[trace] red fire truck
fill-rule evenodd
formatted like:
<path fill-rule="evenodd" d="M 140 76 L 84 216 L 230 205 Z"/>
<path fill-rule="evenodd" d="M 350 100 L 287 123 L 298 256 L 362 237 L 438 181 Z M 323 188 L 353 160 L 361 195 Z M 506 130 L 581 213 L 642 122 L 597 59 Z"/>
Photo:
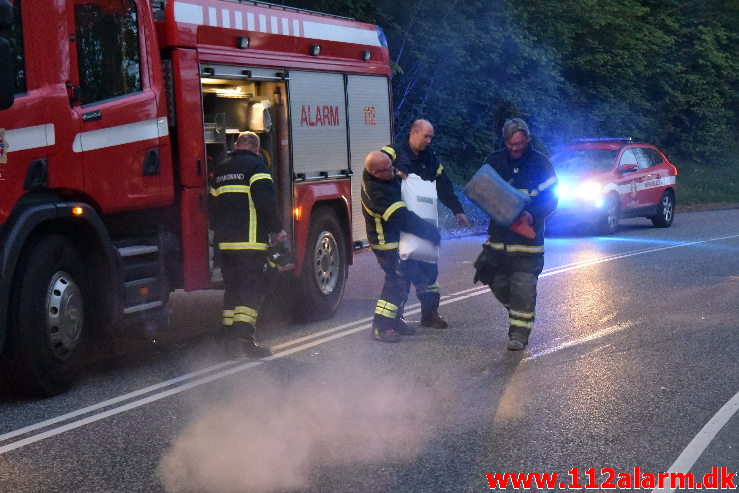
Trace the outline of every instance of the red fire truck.
<path fill-rule="evenodd" d="M 45 396 L 65 391 L 75 379 L 82 354 L 92 336 L 126 332 L 160 316 L 173 289 L 196 290 L 217 287 L 220 280 L 205 208 L 208 168 L 226 157 L 240 131 L 257 131 L 277 189 L 280 213 L 294 243 L 296 295 L 306 318 L 329 318 L 339 306 L 353 252 L 367 245 L 358 193 L 364 155 L 391 140 L 388 49 L 381 28 L 345 18 L 254 1 L 218 0 L 66 0 L 62 1 L 0 0 L 0 292 L 0 372 L 13 388 Z"/>

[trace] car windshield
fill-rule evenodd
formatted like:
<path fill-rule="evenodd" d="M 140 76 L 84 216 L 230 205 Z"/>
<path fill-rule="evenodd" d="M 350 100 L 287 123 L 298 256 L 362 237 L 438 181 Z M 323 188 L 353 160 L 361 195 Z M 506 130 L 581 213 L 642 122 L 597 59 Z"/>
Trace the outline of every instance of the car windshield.
<path fill-rule="evenodd" d="M 607 171 L 613 168 L 618 151 L 606 149 L 570 149 L 554 155 L 551 160 L 556 170 L 561 171 L 575 172 L 594 171 Z"/>

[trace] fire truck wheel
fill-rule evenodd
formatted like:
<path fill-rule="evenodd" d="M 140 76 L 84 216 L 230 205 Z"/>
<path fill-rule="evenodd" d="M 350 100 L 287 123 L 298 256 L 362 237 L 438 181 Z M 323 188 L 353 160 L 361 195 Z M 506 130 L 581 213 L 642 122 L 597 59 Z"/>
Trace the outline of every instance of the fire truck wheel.
<path fill-rule="evenodd" d="M 604 211 L 600 221 L 598 225 L 599 233 L 605 235 L 612 235 L 617 231 L 620 217 L 620 208 L 619 197 L 615 194 L 611 194 L 606 197 Z"/>
<path fill-rule="evenodd" d="M 33 244 L 21 259 L 16 274 L 17 286 L 11 299 L 10 321 L 7 342 L 0 364 L 5 381 L 14 390 L 20 393 L 41 396 L 52 396 L 66 391 L 76 379 L 82 358 L 85 324 L 87 277 L 79 253 L 70 240 L 60 235 L 45 235 L 32 240 Z"/>
<path fill-rule="evenodd" d="M 303 320 L 319 320 L 330 318 L 336 311 L 341 300 L 345 286 L 348 266 L 346 248 L 346 235 L 335 213 L 327 208 L 320 208 L 314 212 L 309 232 L 304 264 L 300 280 L 300 295 L 296 301 L 295 308 L 296 315 Z"/>

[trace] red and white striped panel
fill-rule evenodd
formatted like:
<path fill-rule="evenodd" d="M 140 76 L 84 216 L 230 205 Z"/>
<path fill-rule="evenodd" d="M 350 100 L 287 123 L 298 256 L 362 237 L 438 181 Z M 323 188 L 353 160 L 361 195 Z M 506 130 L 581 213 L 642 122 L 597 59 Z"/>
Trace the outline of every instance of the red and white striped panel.
<path fill-rule="evenodd" d="M 241 4 L 217 0 L 175 0 L 173 10 L 176 23 L 192 24 L 298 37 L 358 44 L 369 46 L 382 46 L 376 29 L 372 25 L 353 21 L 304 12 Z"/>

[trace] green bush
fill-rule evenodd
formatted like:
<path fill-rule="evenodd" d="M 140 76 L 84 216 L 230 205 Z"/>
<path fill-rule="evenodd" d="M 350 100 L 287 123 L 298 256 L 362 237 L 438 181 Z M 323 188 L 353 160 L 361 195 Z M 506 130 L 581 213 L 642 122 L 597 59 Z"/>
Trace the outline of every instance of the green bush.
<path fill-rule="evenodd" d="M 739 197 L 737 193 L 739 189 L 739 160 L 735 161 L 734 165 L 724 165 L 708 163 L 687 163 L 677 159 L 672 162 L 678 167 L 677 186 L 677 205 L 719 204 L 739 203 Z"/>

